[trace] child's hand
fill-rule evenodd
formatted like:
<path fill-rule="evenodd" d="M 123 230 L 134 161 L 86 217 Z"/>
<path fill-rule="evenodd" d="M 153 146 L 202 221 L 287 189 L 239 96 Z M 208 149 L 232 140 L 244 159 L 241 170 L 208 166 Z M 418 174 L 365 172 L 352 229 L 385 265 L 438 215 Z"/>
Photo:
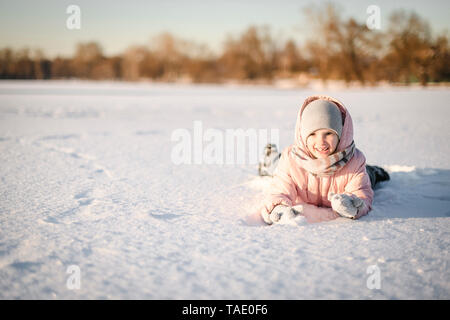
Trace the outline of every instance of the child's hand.
<path fill-rule="evenodd" d="M 272 211 L 270 214 L 263 214 L 262 216 L 264 220 L 267 224 L 277 223 L 282 219 L 280 218 L 287 219 L 291 219 L 302 212 L 303 210 L 303 206 L 301 205 L 297 205 L 293 207 L 291 207 L 283 205 L 277 205 Z"/>
<path fill-rule="evenodd" d="M 346 194 L 338 194 L 330 193 L 328 196 L 328 200 L 331 202 L 332 208 L 335 212 L 337 212 L 340 216 L 352 219 L 355 219 L 358 213 L 358 209 L 362 207 L 364 204 L 363 200 L 354 195 L 350 196 Z"/>

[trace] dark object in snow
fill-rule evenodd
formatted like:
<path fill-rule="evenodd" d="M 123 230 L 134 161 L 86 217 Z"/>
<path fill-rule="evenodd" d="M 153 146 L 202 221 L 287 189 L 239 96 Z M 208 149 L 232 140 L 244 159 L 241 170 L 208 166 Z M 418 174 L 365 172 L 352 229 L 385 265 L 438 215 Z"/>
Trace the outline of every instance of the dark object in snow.
<path fill-rule="evenodd" d="M 268 143 L 265 147 L 264 149 L 264 153 L 263 157 L 259 163 L 258 172 L 260 176 L 273 176 L 275 170 L 277 166 L 279 158 L 281 157 L 281 153 L 279 153 L 276 145 L 274 144 Z"/>
<path fill-rule="evenodd" d="M 377 166 L 366 165 L 366 170 L 369 176 L 371 183 L 372 189 L 374 189 L 376 184 L 383 181 L 387 181 L 391 179 L 390 178 L 389 174 L 382 168 Z"/>

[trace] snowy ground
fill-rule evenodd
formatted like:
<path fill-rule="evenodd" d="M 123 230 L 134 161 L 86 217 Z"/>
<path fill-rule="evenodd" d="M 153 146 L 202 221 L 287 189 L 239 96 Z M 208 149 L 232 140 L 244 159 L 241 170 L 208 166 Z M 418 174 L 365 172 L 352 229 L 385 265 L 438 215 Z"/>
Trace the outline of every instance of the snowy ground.
<path fill-rule="evenodd" d="M 75 82 L 2 82 L 0 89 L 0 298 L 5 299 L 292 299 L 450 299 L 449 252 L 450 204 L 450 132 L 448 128 L 450 89 L 369 88 L 333 91 L 285 90 L 263 87 L 237 87 Z M 202 121 L 203 129 L 279 129 L 281 149 L 292 143 L 297 110 L 307 96 L 320 93 L 332 95 L 345 103 L 354 118 L 356 144 L 365 154 L 369 164 L 382 165 L 391 172 L 392 180 L 376 189 L 373 212 L 357 221 L 339 219 L 326 223 L 265 226 L 253 213 L 270 178 L 257 178 L 255 164 L 224 165 L 210 164 L 175 165 L 171 156 L 175 143 L 170 139 L 173 131 L 184 128 L 193 133 L 194 120 Z M 380 289 L 369 289 L 376 279 L 380 280 Z M 81 272 L 66 273 L 71 265 Z"/>

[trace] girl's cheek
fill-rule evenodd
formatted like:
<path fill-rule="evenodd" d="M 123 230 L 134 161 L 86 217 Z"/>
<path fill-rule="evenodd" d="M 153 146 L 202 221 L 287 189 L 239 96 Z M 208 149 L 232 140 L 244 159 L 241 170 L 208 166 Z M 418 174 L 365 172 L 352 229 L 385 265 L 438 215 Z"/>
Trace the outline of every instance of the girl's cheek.
<path fill-rule="evenodd" d="M 310 142 L 310 144 L 307 144 L 307 147 L 310 152 L 313 153 L 314 149 L 313 150 L 313 146 Z"/>

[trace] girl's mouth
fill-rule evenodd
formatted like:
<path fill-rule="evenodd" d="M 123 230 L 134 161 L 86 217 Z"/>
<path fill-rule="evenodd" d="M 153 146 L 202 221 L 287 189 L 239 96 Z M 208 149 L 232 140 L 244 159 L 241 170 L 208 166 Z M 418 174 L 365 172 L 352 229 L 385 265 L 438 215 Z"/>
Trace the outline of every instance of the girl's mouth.
<path fill-rule="evenodd" d="M 322 154 L 327 154 L 329 150 L 329 147 L 323 147 L 321 148 L 315 148 L 316 151 Z"/>

